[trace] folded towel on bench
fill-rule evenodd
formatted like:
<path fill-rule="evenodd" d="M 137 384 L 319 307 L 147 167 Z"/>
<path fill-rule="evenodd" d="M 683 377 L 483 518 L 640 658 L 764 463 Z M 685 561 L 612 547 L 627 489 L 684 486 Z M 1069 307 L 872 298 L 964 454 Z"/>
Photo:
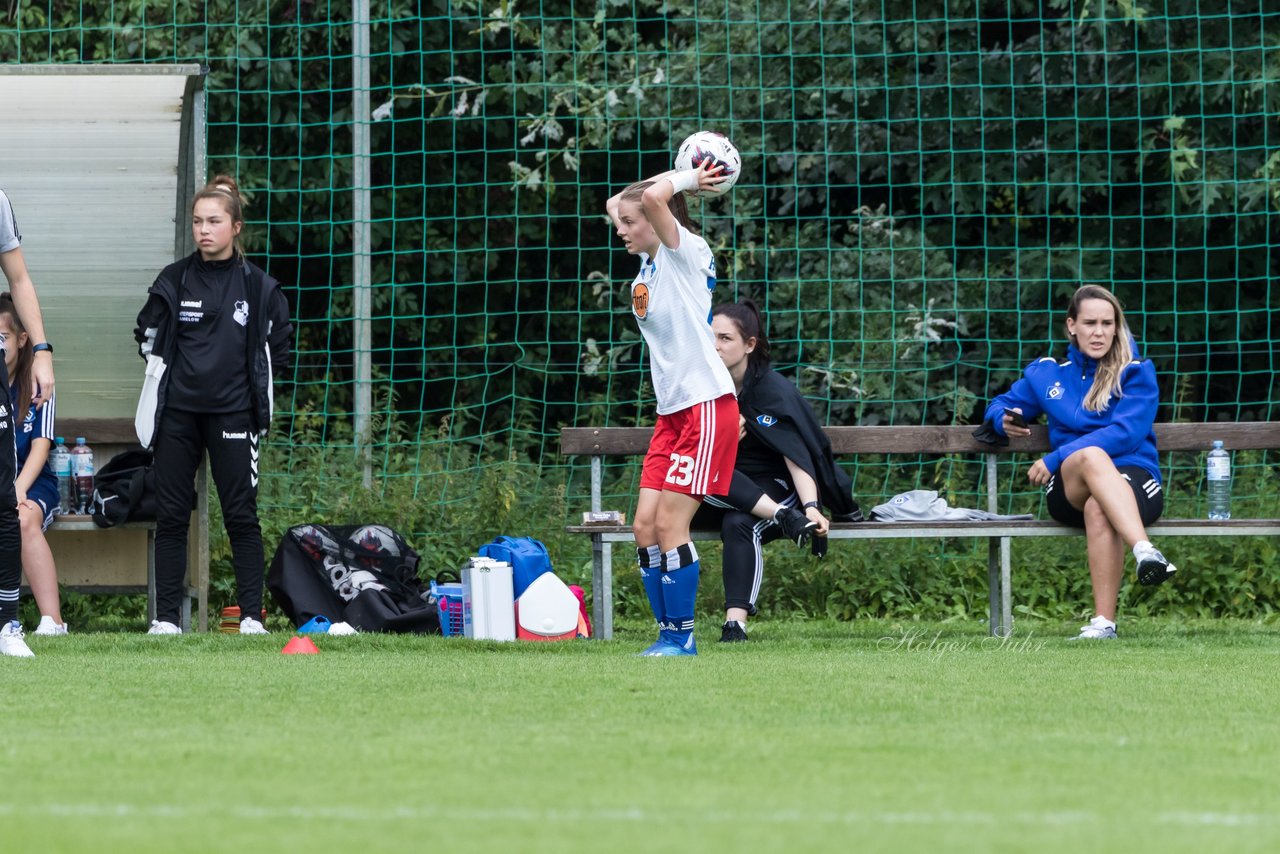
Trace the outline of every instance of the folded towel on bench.
<path fill-rule="evenodd" d="M 1005 521 L 1028 520 L 1035 518 L 1030 514 L 1001 515 L 975 509 L 953 508 L 933 490 L 913 490 L 896 495 L 889 502 L 873 507 L 872 519 L 880 521 Z"/>

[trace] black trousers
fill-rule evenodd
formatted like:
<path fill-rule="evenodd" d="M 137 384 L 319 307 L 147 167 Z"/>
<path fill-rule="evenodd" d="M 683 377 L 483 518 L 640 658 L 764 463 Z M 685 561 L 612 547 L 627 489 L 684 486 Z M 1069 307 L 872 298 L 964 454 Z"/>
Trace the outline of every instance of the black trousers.
<path fill-rule="evenodd" d="M 791 506 L 799 503 L 793 485 L 786 479 L 765 477 L 755 479 L 735 470 L 727 499 L 707 499 L 695 515 L 691 527 L 696 529 L 719 528 L 723 545 L 722 575 L 726 608 L 741 608 L 754 616 L 763 576 L 763 545 L 783 536 L 781 528 L 771 520 L 760 519 L 747 512 L 765 494 L 780 504 Z"/>
<path fill-rule="evenodd" d="M 15 413 L 8 393 L 9 383 L 6 367 L 0 358 L 0 387 L 4 392 L 0 397 L 0 624 L 17 619 L 18 597 L 21 575 L 21 532 L 16 504 L 15 482 L 17 471 L 15 440 Z"/>
<path fill-rule="evenodd" d="M 239 605 L 242 617 L 261 618 L 264 578 L 264 555 L 256 502 L 258 482 L 259 434 L 252 428 L 250 412 L 203 414 L 166 409 L 161 415 L 154 444 L 154 476 L 157 502 L 156 563 L 157 619 L 179 624 L 187 562 L 188 531 L 195 494 L 195 477 L 204 452 L 208 452 L 211 472 L 220 499 L 224 522 L 231 544 Z"/>

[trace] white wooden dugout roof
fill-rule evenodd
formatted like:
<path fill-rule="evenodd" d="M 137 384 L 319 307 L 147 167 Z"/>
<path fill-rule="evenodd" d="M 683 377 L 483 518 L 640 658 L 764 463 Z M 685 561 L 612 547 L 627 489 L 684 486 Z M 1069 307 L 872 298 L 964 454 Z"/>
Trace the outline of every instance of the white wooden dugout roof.
<path fill-rule="evenodd" d="M 205 176 L 204 68 L 195 65 L 0 65 L 0 186 L 12 201 L 23 240 L 23 252 L 41 303 L 47 335 L 54 347 L 58 419 L 132 417 L 143 375 L 131 332 L 148 287 L 162 267 L 191 250 L 188 207 L 193 193 Z"/>

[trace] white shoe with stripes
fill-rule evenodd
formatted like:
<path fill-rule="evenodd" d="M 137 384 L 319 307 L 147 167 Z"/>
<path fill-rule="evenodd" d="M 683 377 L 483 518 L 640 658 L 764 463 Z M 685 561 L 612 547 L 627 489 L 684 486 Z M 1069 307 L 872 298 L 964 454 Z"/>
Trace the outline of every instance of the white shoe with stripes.
<path fill-rule="evenodd" d="M 1089 623 L 1081 628 L 1079 635 L 1068 639 L 1072 641 L 1081 640 L 1096 640 L 1117 639 L 1116 624 L 1100 616 L 1095 616 Z"/>

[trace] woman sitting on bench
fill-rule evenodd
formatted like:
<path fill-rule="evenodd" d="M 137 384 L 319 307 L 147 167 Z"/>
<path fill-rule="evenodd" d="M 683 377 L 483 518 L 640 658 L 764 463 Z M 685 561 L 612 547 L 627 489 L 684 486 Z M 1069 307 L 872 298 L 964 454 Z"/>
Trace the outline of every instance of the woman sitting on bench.
<path fill-rule="evenodd" d="M 1153 425 L 1159 403 L 1154 364 L 1136 357 L 1136 348 L 1117 298 L 1102 286 L 1087 285 L 1076 290 L 1067 309 L 1066 328 L 1070 342 L 1064 362 L 1048 357 L 1033 362 L 1008 392 L 993 399 L 984 418 L 1001 435 L 1020 437 L 1030 435 L 1028 424 L 1042 413 L 1046 415 L 1052 452 L 1033 464 L 1027 474 L 1032 483 L 1044 486 L 1049 514 L 1062 524 L 1084 528 L 1096 614 L 1075 639 L 1111 639 L 1116 637 L 1116 605 L 1124 571 L 1124 546 L 1130 546 L 1137 563 L 1139 582 L 1154 586 L 1172 577 L 1177 569 L 1148 541 L 1145 527 L 1157 521 L 1164 506 Z"/>
<path fill-rule="evenodd" d="M 720 528 L 724 552 L 722 568 L 726 613 L 721 642 L 746 641 L 746 618 L 754 615 L 763 575 L 763 545 L 784 536 L 800 545 L 815 536 L 815 554 L 824 555 L 829 522 L 822 512 L 824 505 L 841 521 L 860 521 L 862 517 L 847 474 L 834 461 L 830 443 L 809 406 L 793 383 L 771 369 L 768 344 L 758 307 L 750 300 L 719 305 L 713 309 L 712 329 L 717 350 L 735 384 L 740 414 L 740 438 L 730 490 L 726 498 L 708 497 L 692 524 L 698 528 Z"/>
<path fill-rule="evenodd" d="M 6 371 L 12 382 L 7 394 L 15 428 L 16 461 L 18 469 L 14 485 L 22 540 L 21 550 L 22 566 L 41 615 L 35 635 L 66 635 L 68 629 L 61 615 L 56 565 L 44 532 L 52 521 L 59 505 L 58 483 L 48 459 L 54 438 L 55 402 L 52 395 L 39 410 L 33 403 L 34 380 L 31 370 L 34 359 L 33 343 L 19 319 L 10 292 L 0 293 L 0 343 L 3 347 Z"/>

